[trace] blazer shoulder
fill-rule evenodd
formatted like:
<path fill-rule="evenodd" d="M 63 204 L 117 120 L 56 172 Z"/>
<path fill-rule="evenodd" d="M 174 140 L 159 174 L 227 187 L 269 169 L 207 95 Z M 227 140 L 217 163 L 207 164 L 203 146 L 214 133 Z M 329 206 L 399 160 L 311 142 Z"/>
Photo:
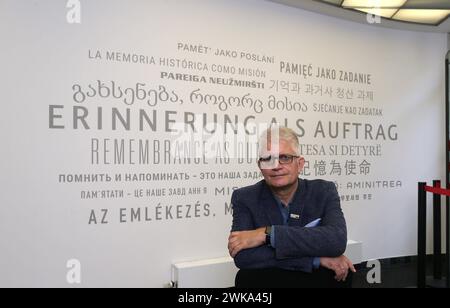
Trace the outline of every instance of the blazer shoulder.
<path fill-rule="evenodd" d="M 314 191 L 331 191 L 336 189 L 336 186 L 334 182 L 321 179 L 317 179 L 311 180 L 302 179 L 305 183 L 305 188 L 306 186 L 307 190 Z"/>
<path fill-rule="evenodd" d="M 258 196 L 263 188 L 264 184 L 264 180 L 260 180 L 262 181 L 256 183 L 252 185 L 246 186 L 235 190 L 232 195 L 232 200 L 242 199 L 246 199 Z"/>

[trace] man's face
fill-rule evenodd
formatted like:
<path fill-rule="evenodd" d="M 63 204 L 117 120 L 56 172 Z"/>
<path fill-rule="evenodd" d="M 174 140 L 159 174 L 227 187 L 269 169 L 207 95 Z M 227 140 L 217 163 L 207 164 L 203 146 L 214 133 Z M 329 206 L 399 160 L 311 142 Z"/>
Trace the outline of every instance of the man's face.
<path fill-rule="evenodd" d="M 277 188 L 281 188 L 289 186 L 295 183 L 298 179 L 299 174 L 303 168 L 305 163 L 304 159 L 300 157 L 296 158 L 294 157 L 291 163 L 281 164 L 276 159 L 273 163 L 273 165 L 268 168 L 262 168 L 260 163 L 260 169 L 262 173 L 267 184 L 272 187 Z M 265 157 L 269 155 L 273 157 L 279 157 L 283 155 L 289 155 L 293 156 L 297 155 L 290 143 L 284 140 L 279 140 L 279 149 L 272 151 L 264 151 L 261 157 Z"/>

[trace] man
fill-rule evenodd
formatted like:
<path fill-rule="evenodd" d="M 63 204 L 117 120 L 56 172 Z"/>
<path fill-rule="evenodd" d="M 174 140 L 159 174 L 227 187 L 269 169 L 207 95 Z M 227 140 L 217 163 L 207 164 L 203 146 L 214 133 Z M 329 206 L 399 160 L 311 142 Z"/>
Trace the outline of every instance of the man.
<path fill-rule="evenodd" d="M 233 206 L 233 223 L 228 245 L 229 253 L 234 259 L 236 266 L 242 270 L 255 269 L 276 269 L 285 270 L 309 277 L 306 273 L 313 273 L 323 268 L 334 271 L 336 281 L 345 281 L 349 270 L 356 272 L 351 261 L 342 255 L 346 248 L 346 224 L 340 205 L 340 200 L 334 183 L 321 180 L 300 180 L 299 175 L 305 164 L 304 158 L 300 157 L 298 136 L 290 128 L 280 127 L 265 131 L 259 143 L 260 147 L 258 165 L 265 179 L 253 185 L 234 191 L 231 202 Z"/>

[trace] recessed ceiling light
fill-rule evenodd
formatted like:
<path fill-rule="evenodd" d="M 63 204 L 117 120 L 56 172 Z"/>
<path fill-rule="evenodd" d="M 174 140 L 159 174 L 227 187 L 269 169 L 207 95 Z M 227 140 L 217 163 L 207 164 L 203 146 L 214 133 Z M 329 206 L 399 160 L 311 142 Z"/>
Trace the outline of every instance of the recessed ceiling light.
<path fill-rule="evenodd" d="M 408 0 L 402 8 L 405 9 L 433 9 L 446 10 L 450 10 L 450 1 L 448 0 Z"/>
<path fill-rule="evenodd" d="M 437 25 L 449 16 L 450 10 L 446 10 L 416 9 L 401 9 L 391 18 L 398 20 L 420 23 Z"/>
<path fill-rule="evenodd" d="M 380 8 L 371 9 L 355 8 L 355 10 L 356 10 L 371 14 L 387 18 L 392 18 L 392 16 L 399 10 L 397 9 L 378 9 Z"/>
<path fill-rule="evenodd" d="M 398 8 L 405 4 L 406 0 L 345 0 L 342 5 L 342 7 L 347 8 L 363 9 L 384 8 Z"/>
<path fill-rule="evenodd" d="M 411 22 L 432 25 L 438 25 L 450 16 L 450 0 L 435 0 L 431 1 L 427 0 L 315 0 L 319 1 L 337 6 L 341 6 L 345 9 L 350 9 L 383 17 L 399 21 Z"/>

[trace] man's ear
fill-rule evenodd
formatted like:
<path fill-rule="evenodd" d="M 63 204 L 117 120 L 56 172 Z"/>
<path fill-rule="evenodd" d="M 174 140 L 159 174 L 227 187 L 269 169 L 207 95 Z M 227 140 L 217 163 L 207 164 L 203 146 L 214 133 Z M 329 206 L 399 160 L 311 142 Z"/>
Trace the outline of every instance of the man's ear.
<path fill-rule="evenodd" d="M 298 160 L 299 171 L 299 175 L 301 173 L 304 167 L 305 163 L 305 161 L 303 157 L 300 157 Z"/>

